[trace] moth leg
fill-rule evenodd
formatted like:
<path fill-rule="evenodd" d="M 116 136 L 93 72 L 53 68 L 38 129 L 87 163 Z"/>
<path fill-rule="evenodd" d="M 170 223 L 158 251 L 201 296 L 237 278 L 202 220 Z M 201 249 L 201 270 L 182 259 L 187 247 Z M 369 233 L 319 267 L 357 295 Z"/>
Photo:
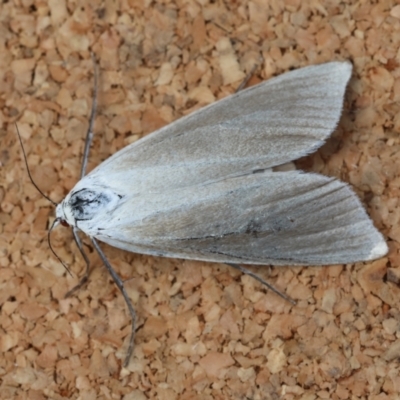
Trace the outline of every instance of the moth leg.
<path fill-rule="evenodd" d="M 93 138 L 93 127 L 96 114 L 97 105 L 98 83 L 98 73 L 96 61 L 93 53 L 91 53 L 92 61 L 94 65 L 94 83 L 92 104 L 88 130 L 86 135 L 85 146 L 82 161 L 80 179 L 81 179 L 86 175 L 86 171 L 89 154 L 90 149 Z"/>
<path fill-rule="evenodd" d="M 296 301 L 284 293 L 280 291 L 276 288 L 251 271 L 237 264 L 229 263 L 225 264 L 236 269 L 242 272 L 243 273 L 248 275 L 255 279 L 261 283 L 276 294 L 278 295 L 289 302 L 294 305 L 296 305 Z"/>
<path fill-rule="evenodd" d="M 89 154 L 90 149 L 93 138 L 93 127 L 96 114 L 97 105 L 98 83 L 98 73 L 96 61 L 93 53 L 91 53 L 91 56 L 94 67 L 94 83 L 92 104 L 90 117 L 89 122 L 88 130 L 86 135 L 85 146 L 82 161 L 80 178 L 82 179 L 85 176 Z M 65 297 L 68 297 L 87 283 L 89 275 L 90 269 L 90 263 L 88 258 L 85 252 L 84 253 L 82 242 L 77 232 L 79 230 L 74 227 L 73 229 L 73 233 L 76 244 L 86 263 L 86 270 L 85 274 L 79 283 L 69 291 L 67 293 Z"/>
<path fill-rule="evenodd" d="M 91 240 L 95 248 L 103 262 L 123 296 L 127 305 L 129 312 L 131 316 L 131 335 L 128 349 L 126 357 L 124 363 L 124 367 L 127 367 L 130 359 L 132 355 L 134 346 L 134 341 L 136 329 L 136 313 L 134 309 L 131 301 L 126 291 L 122 280 L 119 276 L 115 271 L 107 259 L 97 241 L 94 237 L 91 237 Z"/>
<path fill-rule="evenodd" d="M 258 68 L 258 64 L 254 64 L 254 65 L 250 71 L 245 77 L 241 83 L 235 91 L 235 93 L 236 93 L 244 89 L 250 79 L 254 73 L 257 68 Z M 261 61 L 261 56 L 260 59 Z"/>
<path fill-rule="evenodd" d="M 83 248 L 82 242 L 78 234 L 78 229 L 74 227 L 72 230 L 74 237 L 75 242 L 81 254 L 85 261 L 86 265 L 86 271 L 83 277 L 77 285 L 73 287 L 70 291 L 68 291 L 64 298 L 66 298 L 70 296 L 86 284 L 88 280 L 90 272 L 90 262 Z"/>

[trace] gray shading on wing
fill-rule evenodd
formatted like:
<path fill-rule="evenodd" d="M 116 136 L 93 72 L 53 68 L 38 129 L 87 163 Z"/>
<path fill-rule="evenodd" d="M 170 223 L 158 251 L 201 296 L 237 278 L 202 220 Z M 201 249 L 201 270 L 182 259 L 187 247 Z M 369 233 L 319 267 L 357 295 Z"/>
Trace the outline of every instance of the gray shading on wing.
<path fill-rule="evenodd" d="M 171 187 L 178 188 L 205 183 L 225 178 L 248 174 L 255 170 L 264 169 L 283 164 L 312 152 L 322 145 L 335 128 L 340 117 L 345 89 L 351 74 L 351 64 L 347 62 L 333 62 L 304 68 L 286 73 L 212 104 L 169 125 L 124 148 L 102 163 L 84 179 L 98 183 L 118 182 L 125 181 L 130 187 L 130 195 L 140 195 L 149 191 L 163 191 Z"/>
<path fill-rule="evenodd" d="M 288 265 L 317 265 L 346 263 L 378 258 L 387 253 L 387 247 L 381 234 L 376 230 L 357 197 L 347 185 L 335 179 L 316 174 L 305 174 L 297 171 L 287 172 L 264 172 L 225 180 L 198 187 L 181 189 L 178 194 L 171 190 L 159 196 L 142 196 L 118 208 L 118 215 L 122 217 L 118 225 L 111 213 L 109 227 L 106 218 L 94 225 L 105 229 L 88 232 L 100 240 L 126 250 L 155 255 L 230 263 Z M 132 213 L 132 206 L 137 212 Z"/>

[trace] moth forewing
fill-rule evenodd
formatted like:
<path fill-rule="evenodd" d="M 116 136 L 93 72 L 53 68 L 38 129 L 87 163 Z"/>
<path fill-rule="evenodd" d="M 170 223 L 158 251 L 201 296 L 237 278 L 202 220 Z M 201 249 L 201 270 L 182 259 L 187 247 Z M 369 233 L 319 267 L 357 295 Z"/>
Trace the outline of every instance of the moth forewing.
<path fill-rule="evenodd" d="M 114 210 L 100 213 L 95 220 L 80 221 L 79 225 L 92 236 L 111 245 L 130 251 L 147 254 L 228 263 L 288 265 L 321 265 L 347 263 L 378 258 L 386 253 L 387 248 L 382 236 L 374 227 L 358 199 L 349 186 L 337 180 L 316 174 L 306 174 L 298 171 L 284 172 L 265 172 L 230 178 L 206 184 L 181 188 L 178 193 L 172 190 L 161 193 L 151 193 L 132 197 L 124 193 Z"/>
<path fill-rule="evenodd" d="M 240 92 L 210 105 L 176 121 L 117 152 L 91 172 L 85 179 L 92 178 L 102 185 L 107 185 L 113 176 L 117 182 L 125 181 L 129 186 L 129 193 L 138 195 L 148 192 L 161 192 L 190 185 L 200 184 L 233 176 L 252 173 L 253 170 L 270 168 L 296 159 L 312 152 L 322 145 L 335 128 L 340 118 L 346 85 L 351 75 L 351 63 L 334 62 L 292 71 Z M 130 178 L 128 182 L 125 178 L 128 170 Z"/>

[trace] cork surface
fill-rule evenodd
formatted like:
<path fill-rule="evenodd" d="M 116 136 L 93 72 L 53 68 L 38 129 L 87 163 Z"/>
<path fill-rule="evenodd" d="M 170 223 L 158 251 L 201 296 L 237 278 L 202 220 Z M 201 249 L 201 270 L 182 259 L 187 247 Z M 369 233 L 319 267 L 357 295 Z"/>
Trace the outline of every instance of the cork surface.
<path fill-rule="evenodd" d="M 160 1 L 136 0 L 114 1 L 17 0 L 1 2 L 0 15 L 0 399 L 122 399 L 126 400 L 215 399 L 396 399 L 400 390 L 400 271 L 399 267 L 400 123 L 400 7 L 395 1 L 359 2 L 254 0 L 250 1 Z M 59 227 L 52 233 L 52 247 L 73 272 L 70 277 L 49 250 L 46 233 L 54 217 L 54 208 L 29 182 L 14 125 L 18 124 L 33 177 L 44 193 L 58 203 L 77 182 L 92 99 L 93 71 L 90 50 L 95 54 L 100 71 L 98 116 L 95 123 L 95 137 L 89 163 L 90 170 L 119 149 L 186 114 L 232 93 L 256 63 L 249 86 L 289 70 L 333 60 L 349 60 L 355 65 L 340 125 L 323 149 L 297 164 L 302 168 L 336 177 L 351 184 L 390 246 L 388 257 L 370 263 L 325 267 L 263 267 L 252 269 L 298 302 L 295 306 L 268 292 L 254 280 L 224 265 L 143 256 L 103 246 L 106 255 L 125 282 L 139 319 L 134 356 L 126 369 L 122 367 L 131 328 L 123 298 L 90 245 L 86 248 L 93 266 L 89 284 L 67 300 L 64 294 L 75 285 L 86 269 L 69 230 Z"/>

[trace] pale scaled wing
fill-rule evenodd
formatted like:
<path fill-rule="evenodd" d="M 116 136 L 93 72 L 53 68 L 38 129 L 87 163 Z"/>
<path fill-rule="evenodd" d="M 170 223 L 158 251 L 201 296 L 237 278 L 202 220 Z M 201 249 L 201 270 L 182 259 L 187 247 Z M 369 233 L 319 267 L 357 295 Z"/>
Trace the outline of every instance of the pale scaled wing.
<path fill-rule="evenodd" d="M 345 88 L 351 74 L 351 64 L 347 62 L 332 62 L 308 67 L 286 73 L 212 104 L 169 125 L 124 148 L 105 161 L 80 182 L 91 182 L 107 186 L 114 181 L 118 183 L 123 181 L 132 196 L 195 185 L 250 173 L 255 170 L 264 169 L 283 164 L 312 152 L 321 146 L 335 128 L 340 118 Z"/>
<path fill-rule="evenodd" d="M 141 253 L 221 262 L 267 264 L 334 264 L 379 258 L 388 251 L 381 234 L 375 229 L 356 196 L 345 183 L 320 175 L 295 172 L 272 172 L 271 167 L 283 164 L 312 152 L 321 145 L 337 125 L 340 116 L 345 88 L 351 74 L 350 63 L 332 62 L 287 73 L 211 105 L 175 122 L 116 153 L 78 183 L 72 192 L 90 189 L 112 191 L 120 198 L 115 209 L 97 214 L 87 220 L 79 221 L 78 227 L 86 233 L 119 248 Z"/>
<path fill-rule="evenodd" d="M 378 258 L 387 253 L 387 246 L 382 236 L 374 227 L 357 197 L 346 184 L 335 179 L 316 174 L 307 174 L 296 171 L 288 172 L 266 172 L 236 177 L 213 183 L 180 189 L 177 193 L 173 190 L 155 195 L 139 196 L 122 205 L 111 215 L 103 217 L 102 223 L 96 223 L 90 234 L 116 247 L 136 252 L 155 255 L 231 263 L 290 265 L 316 265 L 345 263 Z"/>

